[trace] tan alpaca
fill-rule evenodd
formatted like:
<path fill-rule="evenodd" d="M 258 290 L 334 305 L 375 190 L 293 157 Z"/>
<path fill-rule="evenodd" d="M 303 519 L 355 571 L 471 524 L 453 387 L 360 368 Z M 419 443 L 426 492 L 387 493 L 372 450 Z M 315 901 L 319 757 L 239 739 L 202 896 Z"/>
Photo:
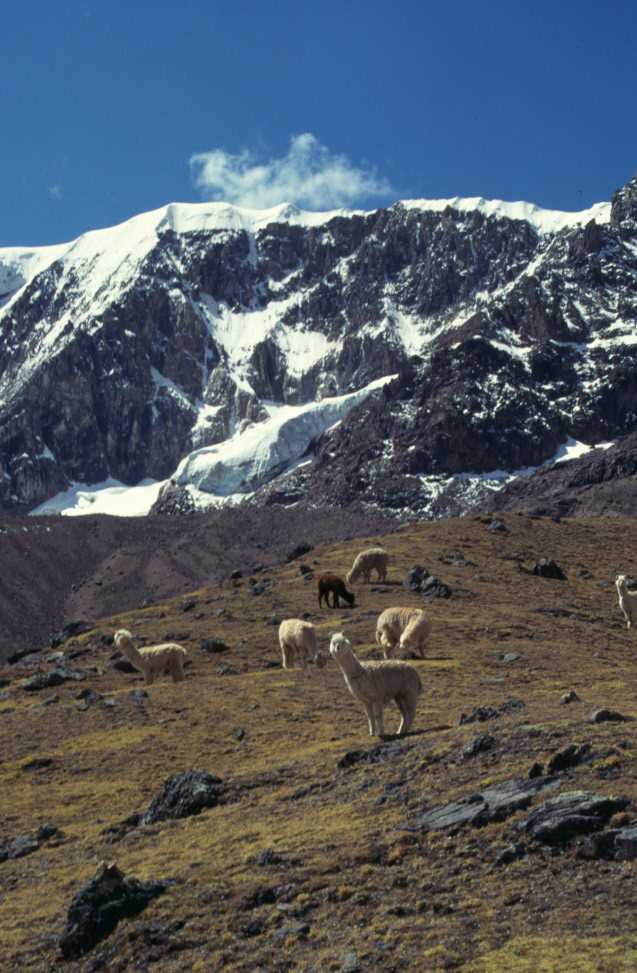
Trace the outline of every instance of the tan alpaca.
<path fill-rule="evenodd" d="M 407 733 L 412 726 L 415 715 L 418 697 L 422 689 L 421 681 L 417 670 L 410 664 L 396 660 L 360 662 L 354 653 L 348 639 L 341 633 L 334 633 L 331 638 L 330 653 L 342 671 L 347 687 L 352 695 L 363 703 L 367 715 L 370 735 L 384 736 L 384 726 L 383 709 L 390 702 L 394 700 L 402 716 L 398 731 L 399 735 Z"/>
<path fill-rule="evenodd" d="M 390 607 L 382 612 L 377 621 L 376 634 L 376 641 L 383 651 L 385 658 L 390 658 L 398 645 L 403 652 L 409 652 L 423 659 L 426 645 L 430 635 L 430 625 L 422 609 L 401 607 Z"/>
<path fill-rule="evenodd" d="M 318 650 L 315 627 L 310 623 L 299 619 L 287 619 L 282 621 L 279 627 L 279 642 L 282 654 L 282 663 L 284 669 L 292 668 L 297 661 L 304 669 L 311 660 L 321 669 L 325 664 L 327 658 Z"/>
<path fill-rule="evenodd" d="M 355 584 L 361 576 L 364 582 L 369 583 L 371 579 L 371 571 L 376 570 L 379 582 L 384 582 L 386 579 L 389 560 L 389 555 L 387 551 L 382 548 L 378 547 L 364 550 L 358 554 L 354 561 L 352 568 L 346 576 L 346 580 L 348 584 Z"/>
<path fill-rule="evenodd" d="M 149 685 L 153 683 L 155 676 L 163 674 L 170 675 L 175 683 L 184 680 L 183 666 L 188 650 L 176 643 L 165 643 L 144 647 L 139 650 L 133 644 L 131 633 L 126 630 L 118 630 L 115 634 L 114 639 L 115 645 L 144 676 L 145 682 Z"/>

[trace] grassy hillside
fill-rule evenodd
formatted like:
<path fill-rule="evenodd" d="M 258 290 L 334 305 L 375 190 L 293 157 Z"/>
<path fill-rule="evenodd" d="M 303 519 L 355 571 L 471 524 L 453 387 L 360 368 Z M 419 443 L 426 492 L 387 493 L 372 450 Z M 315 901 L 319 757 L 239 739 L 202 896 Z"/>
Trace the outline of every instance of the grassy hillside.
<path fill-rule="evenodd" d="M 467 825 L 456 834 L 408 830 L 422 812 L 518 774 L 570 743 L 590 743 L 594 759 L 565 774 L 562 789 L 637 797 L 637 722 L 591 724 L 590 711 L 603 705 L 637 718 L 637 635 L 623 626 L 612 581 L 617 570 L 637 575 L 637 522 L 628 520 L 546 521 L 507 514 L 505 534 L 476 519 L 411 525 L 383 538 L 393 558 L 388 586 L 356 586 L 357 608 L 318 611 L 314 581 L 304 581 L 299 563 L 344 574 L 369 537 L 317 548 L 299 561 L 254 576 L 266 590 L 256 595 L 248 579 L 226 581 L 167 602 L 102 620 L 98 628 L 62 646 L 74 666 L 90 671 L 87 680 L 29 694 L 19 684 L 32 670 L 5 669 L 0 674 L 9 681 L 0 706 L 0 842 L 51 823 L 63 832 L 26 857 L 0 863 L 0 966 L 1 970 L 216 971 L 424 971 L 461 969 L 467 973 L 613 973 L 637 969 L 635 863 L 586 859 L 577 841 L 555 851 L 527 841 L 528 855 L 503 867 L 494 862 L 526 812 L 478 829 Z M 310 612 L 325 647 L 332 631 L 345 630 L 361 657 L 379 657 L 374 645 L 375 617 L 390 604 L 423 606 L 423 597 L 397 586 L 414 564 L 423 564 L 454 589 L 452 599 L 426 602 L 433 632 L 427 660 L 415 660 L 424 685 L 413 734 L 399 742 L 370 740 L 363 710 L 348 694 L 335 664 L 305 672 L 280 670 L 276 620 Z M 71 898 L 103 859 L 114 860 L 127 875 L 174 879 L 167 892 L 134 919 L 127 920 L 82 960 L 63 964 L 57 945 Z M 175 637 L 190 650 L 186 682 L 157 681 L 141 702 L 130 695 L 142 677 L 111 670 L 107 635 L 122 625 L 152 641 Z M 189 768 L 208 770 L 226 782 L 223 805 L 186 819 L 108 832 L 134 812 L 145 810 L 167 776 Z M 497 706 L 514 698 L 525 707 L 486 723 L 459 725 L 459 717 L 480 705 Z M 525 571 L 540 557 L 553 557 L 569 576 L 564 582 L 536 578 Z M 464 758 L 463 747 L 485 731 L 495 738 L 491 751 Z M 222 638 L 231 650 L 219 655 L 202 652 L 201 640 Z M 76 696 L 87 686 L 103 696 L 88 706 Z M 562 706 L 560 697 L 573 688 L 581 701 Z M 337 764 L 350 751 L 364 751 L 348 767 Z M 389 731 L 399 722 L 396 709 L 385 713 Z"/>

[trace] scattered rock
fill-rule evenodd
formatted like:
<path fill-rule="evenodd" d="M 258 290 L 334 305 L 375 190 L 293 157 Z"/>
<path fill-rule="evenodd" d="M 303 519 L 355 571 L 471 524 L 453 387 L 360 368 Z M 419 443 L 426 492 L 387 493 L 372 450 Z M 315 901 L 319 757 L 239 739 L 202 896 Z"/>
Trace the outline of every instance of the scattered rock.
<path fill-rule="evenodd" d="M 38 758 L 35 758 L 22 766 L 24 772 L 36 771 L 48 768 L 54 764 L 54 759 L 49 757 L 42 757 Z"/>
<path fill-rule="evenodd" d="M 491 751 L 495 745 L 496 741 L 492 735 L 485 733 L 477 736 L 464 747 L 462 752 L 465 759 L 469 759 L 474 757 L 481 753 Z"/>
<path fill-rule="evenodd" d="M 409 572 L 403 584 L 408 590 L 422 594 L 427 597 L 432 597 L 449 598 L 452 593 L 451 588 L 447 585 L 440 581 L 438 577 L 430 575 L 426 568 L 419 566 L 414 566 Z"/>
<path fill-rule="evenodd" d="M 101 862 L 93 878 L 74 895 L 69 909 L 66 928 L 60 939 L 60 950 L 65 959 L 75 959 L 84 955 L 114 930 L 120 919 L 134 916 L 141 912 L 151 900 L 160 895 L 166 890 L 166 882 L 142 882 L 135 878 L 126 878 L 114 863 Z"/>
<path fill-rule="evenodd" d="M 286 557 L 286 561 L 290 562 L 306 554 L 310 553 L 313 549 L 313 545 L 306 543 L 300 543 L 289 551 Z"/>
<path fill-rule="evenodd" d="M 252 585 L 250 589 L 252 595 L 257 596 L 262 594 L 267 591 L 267 585 L 263 582 Z"/>
<path fill-rule="evenodd" d="M 62 832 L 53 824 L 47 823 L 39 828 L 36 834 L 36 841 L 41 842 L 47 841 L 53 838 L 62 838 L 63 836 Z"/>
<path fill-rule="evenodd" d="M 211 808 L 217 805 L 223 789 L 223 783 L 221 779 L 205 771 L 197 770 L 189 770 L 172 776 L 164 784 L 160 792 L 154 799 L 141 819 L 143 825 L 173 818 L 181 818 L 197 814 L 205 808 Z"/>
<path fill-rule="evenodd" d="M 256 864 L 261 867 L 283 864 L 285 859 L 281 856 L 272 848 L 269 848 L 262 851 L 256 859 Z"/>
<path fill-rule="evenodd" d="M 631 720 L 632 718 L 624 715 L 614 710 L 602 708 L 593 711 L 590 717 L 590 722 L 594 723 L 613 722 L 626 722 Z"/>
<path fill-rule="evenodd" d="M 126 657 L 119 657 L 112 659 L 106 665 L 110 669 L 128 674 L 137 673 L 138 671 L 132 663 Z"/>
<path fill-rule="evenodd" d="M 47 672 L 40 672 L 22 682 L 22 688 L 28 692 L 35 692 L 61 685 L 67 681 L 79 681 L 86 678 L 86 672 L 74 669 L 64 666 L 59 666 Z"/>
<path fill-rule="evenodd" d="M 511 699 L 497 707 L 487 706 L 476 707 L 468 714 L 461 714 L 459 725 L 463 725 L 478 722 L 483 722 L 498 718 L 502 716 L 521 711 L 525 708 L 525 704 L 522 700 L 516 699 Z"/>
<path fill-rule="evenodd" d="M 38 850 L 39 844 L 36 838 L 28 835 L 22 835 L 14 838 L 8 842 L 0 845 L 0 862 L 9 859 L 16 859 L 24 857 Z"/>
<path fill-rule="evenodd" d="M 548 772 L 552 774 L 578 765 L 584 758 L 590 754 L 591 746 L 588 742 L 581 745 L 572 744 L 554 754 L 550 759 L 548 763 Z"/>
<path fill-rule="evenodd" d="M 99 701 L 103 698 L 102 694 L 87 687 L 86 687 L 77 694 L 75 698 L 79 700 L 83 700 L 86 704 L 86 708 L 94 703 Z"/>
<path fill-rule="evenodd" d="M 311 566 L 307 564 L 303 563 L 304 564 L 299 565 L 299 571 L 301 575 L 305 575 L 312 576 L 313 574 L 313 570 Z"/>
<path fill-rule="evenodd" d="M 599 796 L 581 791 L 570 791 L 549 799 L 533 810 L 529 816 L 519 827 L 536 840 L 544 844 L 557 845 L 564 844 L 577 835 L 587 834 L 601 830 L 613 814 L 627 807 L 630 802 L 628 798 Z"/>
<path fill-rule="evenodd" d="M 342 955 L 341 960 L 340 973 L 358 973 L 361 969 L 357 954 L 353 951 L 348 951 Z"/>
<path fill-rule="evenodd" d="M 208 638 L 201 641 L 200 646 L 201 650 L 209 654 L 218 654 L 230 651 L 230 648 L 226 642 L 220 639 L 214 638 Z"/>
<path fill-rule="evenodd" d="M 515 652 L 509 652 L 501 656 L 500 661 L 503 664 L 510 664 L 517 661 L 521 658 L 520 654 Z"/>
<path fill-rule="evenodd" d="M 381 763 L 403 755 L 405 751 L 405 746 L 399 739 L 394 741 L 384 742 L 371 747 L 367 750 L 358 750 L 346 752 L 337 762 L 337 767 L 341 769 L 345 769 L 360 763 L 367 763 L 372 764 Z"/>
<path fill-rule="evenodd" d="M 543 764 L 539 762 L 535 762 L 531 767 L 528 774 L 528 779 L 534 779 L 543 776 L 544 772 L 544 768 Z"/>
<path fill-rule="evenodd" d="M 488 526 L 488 530 L 494 532 L 507 532 L 508 534 L 508 529 L 506 525 L 503 521 L 494 518 Z"/>
<path fill-rule="evenodd" d="M 93 624 L 83 620 L 72 620 L 64 625 L 60 632 L 52 636 L 50 640 L 50 647 L 54 648 L 73 637 L 91 630 L 94 626 Z"/>
<path fill-rule="evenodd" d="M 573 702 L 579 701 L 579 695 L 573 690 L 571 690 L 561 696 L 560 703 L 563 705 L 567 705 Z"/>
<path fill-rule="evenodd" d="M 507 865 L 526 856 L 527 852 L 525 846 L 519 842 L 514 842 L 501 849 L 494 860 L 494 866 L 499 867 Z"/>
<path fill-rule="evenodd" d="M 185 613 L 193 610 L 197 605 L 196 599 L 188 599 L 181 603 L 181 611 Z"/>
<path fill-rule="evenodd" d="M 544 790 L 557 786 L 558 781 L 553 778 L 544 777 L 535 779 L 513 778 L 427 812 L 414 821 L 414 830 L 437 831 L 455 831 L 467 824 L 481 826 L 493 821 L 503 821 L 517 811 L 529 806 L 537 794 Z"/>
<path fill-rule="evenodd" d="M 238 670 L 234 667 L 226 664 L 222 664 L 215 669 L 216 673 L 220 675 L 233 675 L 238 673 Z"/>
<path fill-rule="evenodd" d="M 137 688 L 130 691 L 129 695 L 135 702 L 143 705 L 148 698 L 148 692 L 141 688 Z"/>
<path fill-rule="evenodd" d="M 231 580 L 238 580 L 242 578 L 243 577 L 243 573 L 241 570 L 237 569 L 231 572 L 230 577 Z"/>
<path fill-rule="evenodd" d="M 532 574 L 541 577 L 559 580 L 566 580 L 566 575 L 560 566 L 552 559 L 543 558 L 535 564 L 532 570 Z"/>
<path fill-rule="evenodd" d="M 233 734 L 234 738 L 238 741 L 240 741 L 244 739 L 246 735 L 246 730 L 242 727 L 234 729 Z"/>

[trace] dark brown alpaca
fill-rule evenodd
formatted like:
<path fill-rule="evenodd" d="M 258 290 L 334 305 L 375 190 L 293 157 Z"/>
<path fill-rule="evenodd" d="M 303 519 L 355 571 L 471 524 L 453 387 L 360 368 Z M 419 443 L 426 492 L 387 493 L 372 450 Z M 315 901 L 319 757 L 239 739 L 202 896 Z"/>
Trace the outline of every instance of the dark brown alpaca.
<path fill-rule="evenodd" d="M 326 607 L 339 608 L 341 599 L 352 608 L 355 601 L 355 596 L 347 590 L 345 583 L 341 577 L 331 574 L 323 574 L 318 579 L 318 593 L 319 607 L 322 607 L 322 602 L 325 597 Z M 330 607 L 329 594 L 332 593 L 332 603 Z"/>

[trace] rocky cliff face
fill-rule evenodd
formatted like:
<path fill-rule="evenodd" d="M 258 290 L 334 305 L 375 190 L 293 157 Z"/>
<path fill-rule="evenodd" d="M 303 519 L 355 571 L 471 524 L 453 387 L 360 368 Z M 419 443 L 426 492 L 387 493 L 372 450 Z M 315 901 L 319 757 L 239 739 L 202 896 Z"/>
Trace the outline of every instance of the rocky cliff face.
<path fill-rule="evenodd" d="M 634 178 L 611 202 L 579 215 L 550 213 L 531 206 L 468 200 L 406 202 L 370 213 L 304 214 L 287 206 L 259 214 L 217 204 L 166 207 L 109 230 L 91 232 L 70 245 L 36 251 L 0 250 L 0 506 L 28 510 L 73 482 L 168 480 L 190 451 L 225 462 L 224 445 L 259 427 L 270 428 L 279 407 L 303 406 L 370 387 L 332 429 L 314 422 L 307 444 L 314 462 L 265 489 L 266 502 L 313 492 L 335 503 L 361 502 L 427 514 L 462 508 L 468 501 L 466 475 L 542 464 L 570 436 L 591 444 L 623 435 L 637 425 L 637 182 Z M 187 488 L 172 482 L 163 493 L 172 510 Z"/>

